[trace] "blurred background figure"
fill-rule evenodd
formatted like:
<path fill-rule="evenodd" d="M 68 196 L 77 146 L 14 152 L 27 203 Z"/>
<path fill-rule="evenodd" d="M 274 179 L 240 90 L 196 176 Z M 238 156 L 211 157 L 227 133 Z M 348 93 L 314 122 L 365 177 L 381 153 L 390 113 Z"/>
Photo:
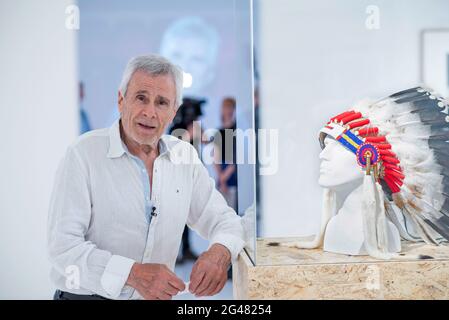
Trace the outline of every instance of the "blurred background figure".
<path fill-rule="evenodd" d="M 199 152 L 199 146 L 194 144 L 195 141 L 201 141 L 201 135 L 202 137 L 201 131 L 197 133 L 193 131 L 193 122 L 198 121 L 202 114 L 202 105 L 207 101 L 191 98 L 183 98 L 183 102 L 176 114 L 172 125 L 169 130 L 169 133 L 185 141 L 190 142 Z M 181 247 L 177 262 L 182 263 L 188 260 L 196 260 L 198 256 L 192 251 L 189 235 L 190 234 L 188 226 L 186 224 L 182 237 Z M 200 136 L 195 139 L 194 134 L 199 134 Z"/>
<path fill-rule="evenodd" d="M 202 131 L 196 132 L 193 131 L 193 121 L 199 121 L 201 116 L 203 115 L 202 109 L 202 105 L 207 101 L 203 99 L 187 98 L 183 98 L 183 103 L 179 108 L 176 114 L 172 125 L 169 130 L 169 133 L 174 135 L 183 140 L 191 143 L 195 148 L 200 156 L 200 146 L 197 142 L 201 143 L 202 139 Z M 181 133 L 182 136 L 178 135 L 177 132 Z M 177 129 L 182 129 L 178 132 Z M 195 133 L 198 136 L 194 136 Z"/>
<path fill-rule="evenodd" d="M 82 134 L 86 132 L 91 130 L 91 128 L 87 112 L 86 111 L 83 104 L 85 92 L 84 89 L 84 84 L 80 80 L 79 85 L 79 98 L 80 118 L 80 134 Z"/>
<path fill-rule="evenodd" d="M 221 106 L 221 127 L 213 139 L 214 147 L 215 168 L 217 177 L 217 185 L 219 190 L 225 198 L 230 206 L 238 212 L 237 203 L 237 177 L 236 154 L 236 137 L 234 133 L 236 128 L 236 100 L 232 97 L 227 97 L 223 99 Z"/>

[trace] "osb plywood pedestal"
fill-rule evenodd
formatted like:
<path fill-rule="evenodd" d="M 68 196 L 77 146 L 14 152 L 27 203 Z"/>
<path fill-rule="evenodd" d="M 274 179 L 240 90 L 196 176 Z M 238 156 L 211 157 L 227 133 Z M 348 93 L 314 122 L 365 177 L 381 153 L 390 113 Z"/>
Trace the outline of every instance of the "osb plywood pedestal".
<path fill-rule="evenodd" d="M 433 257 L 433 259 L 419 260 L 401 260 L 387 261 L 379 260 L 366 256 L 349 256 L 325 252 L 320 249 L 297 249 L 267 245 L 271 242 L 305 240 L 297 238 L 273 238 L 257 240 L 257 266 L 253 265 L 246 252 L 242 252 L 233 267 L 234 299 L 449 299 L 449 247 L 420 244 L 402 243 L 403 252 L 410 254 L 423 254 Z"/>

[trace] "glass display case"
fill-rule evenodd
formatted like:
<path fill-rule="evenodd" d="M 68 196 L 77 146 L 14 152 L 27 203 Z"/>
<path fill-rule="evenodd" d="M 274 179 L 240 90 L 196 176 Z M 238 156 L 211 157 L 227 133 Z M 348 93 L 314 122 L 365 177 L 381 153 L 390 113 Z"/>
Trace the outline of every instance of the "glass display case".
<path fill-rule="evenodd" d="M 448 298 L 449 287 L 444 275 L 448 272 L 447 222 L 446 179 L 448 128 L 449 49 L 446 41 L 449 28 L 449 3 L 445 1 L 383 1 L 373 4 L 368 1 L 263 1 L 253 0 L 254 89 L 255 95 L 254 128 L 258 131 L 255 188 L 256 241 L 255 252 L 249 245 L 234 269 L 235 296 L 241 298 Z M 438 165 L 435 183 L 431 178 L 417 182 L 422 172 L 414 168 L 421 153 Z M 426 143 L 412 142 L 416 132 L 397 128 L 407 126 L 399 116 L 399 111 L 418 123 L 420 132 L 427 130 Z M 335 143 L 338 149 L 335 156 L 341 163 L 341 176 L 338 183 L 337 165 L 326 167 L 323 162 L 336 164 L 325 150 Z M 348 118 L 331 119 L 349 110 L 354 113 Z M 357 187 L 360 195 L 353 203 L 348 200 Z M 318 142 L 320 131 L 328 137 L 325 141 Z M 431 113 L 438 114 L 431 122 L 427 116 Z M 371 211 L 375 220 L 365 220 Z M 416 224 L 412 230 L 408 219 L 412 219 Z M 357 170 L 357 176 L 349 169 L 353 165 Z M 260 130 L 269 137 L 261 139 Z M 403 150 L 409 142 L 412 149 Z M 401 215 L 407 209 L 411 216 Z M 331 195 L 322 191 L 335 190 Z M 371 233 L 366 229 L 375 226 Z"/>

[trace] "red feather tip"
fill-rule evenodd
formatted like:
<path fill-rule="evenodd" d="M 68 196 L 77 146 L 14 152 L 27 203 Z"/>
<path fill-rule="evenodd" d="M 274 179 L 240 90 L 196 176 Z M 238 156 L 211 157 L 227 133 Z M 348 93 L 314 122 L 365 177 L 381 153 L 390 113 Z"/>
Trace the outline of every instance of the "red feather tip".
<path fill-rule="evenodd" d="M 342 122 L 344 123 L 342 124 L 347 124 L 347 123 L 357 119 L 361 118 L 362 116 L 360 112 L 355 113 L 350 115 L 348 115 L 343 118 L 339 120 Z"/>
<path fill-rule="evenodd" d="M 359 127 L 361 127 L 370 123 L 370 120 L 368 119 L 364 119 L 359 121 L 353 122 L 348 124 L 349 128 L 351 129 Z"/>
<path fill-rule="evenodd" d="M 369 128 L 365 128 L 358 130 L 358 134 L 359 136 L 376 135 L 378 134 L 379 130 L 377 127 L 371 127 Z M 369 121 L 368 118 L 367 120 Z"/>

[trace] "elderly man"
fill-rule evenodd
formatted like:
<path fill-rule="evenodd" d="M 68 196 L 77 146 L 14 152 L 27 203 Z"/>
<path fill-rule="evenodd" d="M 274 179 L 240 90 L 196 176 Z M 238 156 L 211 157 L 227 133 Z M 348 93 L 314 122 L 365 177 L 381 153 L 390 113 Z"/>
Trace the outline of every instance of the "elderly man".
<path fill-rule="evenodd" d="M 163 133 L 173 119 L 182 100 L 182 71 L 167 60 L 157 55 L 135 57 L 127 64 L 118 94 L 118 104 L 120 119 L 109 128 L 92 131 L 83 135 L 69 147 L 57 173 L 49 214 L 48 243 L 50 257 L 53 267 L 51 276 L 58 289 L 54 299 L 170 299 L 179 292 L 185 290 L 185 283 L 173 272 L 184 226 L 188 225 L 210 241 L 209 249 L 200 256 L 193 267 L 190 279 L 189 291 L 197 296 L 213 295 L 221 291 L 227 279 L 227 271 L 231 262 L 243 248 L 243 231 L 240 219 L 215 188 L 212 180 L 190 144 Z"/>

